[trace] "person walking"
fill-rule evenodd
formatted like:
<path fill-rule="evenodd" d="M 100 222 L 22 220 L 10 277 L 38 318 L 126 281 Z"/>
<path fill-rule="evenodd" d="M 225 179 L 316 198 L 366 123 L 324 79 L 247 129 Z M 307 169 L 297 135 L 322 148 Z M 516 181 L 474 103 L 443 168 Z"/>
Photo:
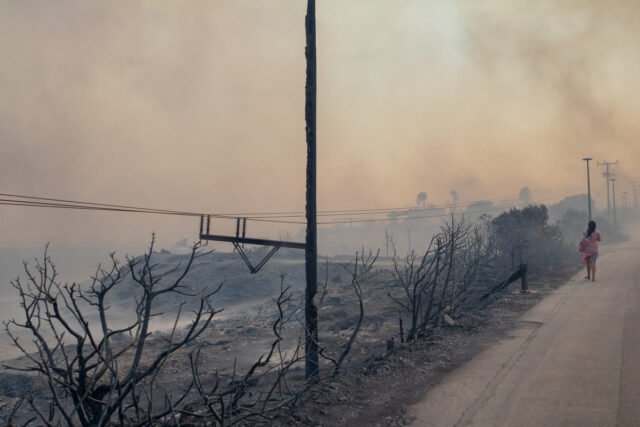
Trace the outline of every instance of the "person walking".
<path fill-rule="evenodd" d="M 587 229 L 584 234 L 583 238 L 580 242 L 578 248 L 582 255 L 581 256 L 582 262 L 586 264 L 587 270 L 587 275 L 585 279 L 595 281 L 596 265 L 596 261 L 598 253 L 598 242 L 602 240 L 599 231 L 597 230 L 595 221 L 589 221 Z"/>

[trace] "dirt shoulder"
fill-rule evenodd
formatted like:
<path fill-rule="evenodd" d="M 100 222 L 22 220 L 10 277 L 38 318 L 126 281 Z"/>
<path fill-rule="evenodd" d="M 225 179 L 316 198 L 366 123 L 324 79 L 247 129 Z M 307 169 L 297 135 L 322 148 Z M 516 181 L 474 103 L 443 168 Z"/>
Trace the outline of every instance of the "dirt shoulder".
<path fill-rule="evenodd" d="M 496 341 L 508 335 L 510 330 L 516 327 L 522 314 L 536 304 L 547 294 L 561 285 L 579 270 L 579 266 L 568 266 L 552 276 L 530 280 L 530 289 L 537 291 L 529 294 L 507 293 L 497 298 L 488 308 L 459 321 L 455 326 L 440 328 L 427 338 L 411 344 L 396 344 L 393 350 L 371 356 L 367 363 L 357 371 L 343 374 L 327 386 L 315 402 L 306 404 L 296 413 L 300 421 L 310 425 L 336 426 L 340 425 L 359 426 L 382 426 L 405 425 L 411 422 L 406 412 L 408 407 L 424 398 L 430 389 L 444 379 L 446 375 Z"/>

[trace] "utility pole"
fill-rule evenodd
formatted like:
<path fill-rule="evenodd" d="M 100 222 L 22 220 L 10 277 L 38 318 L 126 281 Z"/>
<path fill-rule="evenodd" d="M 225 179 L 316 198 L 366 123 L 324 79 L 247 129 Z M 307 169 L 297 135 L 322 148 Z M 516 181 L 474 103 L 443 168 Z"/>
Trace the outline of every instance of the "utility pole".
<path fill-rule="evenodd" d="M 584 161 L 586 161 L 587 169 L 587 174 L 588 194 L 588 213 L 589 221 L 593 220 L 592 219 L 592 208 L 590 183 L 589 162 L 593 158 L 583 158 Z"/>
<path fill-rule="evenodd" d="M 623 228 L 626 235 L 627 229 L 628 218 L 627 203 L 627 191 L 623 192 L 622 202 L 623 216 Z"/>
<path fill-rule="evenodd" d="M 598 167 L 599 166 L 605 166 L 606 170 L 604 174 L 606 180 L 607 188 L 607 211 L 609 217 L 611 214 L 610 198 L 609 183 L 609 179 L 611 175 L 610 176 L 609 166 L 618 164 L 618 163 L 617 159 L 615 162 L 607 162 L 609 161 L 597 162 Z"/>
<path fill-rule="evenodd" d="M 389 238 L 388 231 L 389 230 L 385 229 L 385 233 L 386 251 L 386 255 L 388 258 L 389 254 Z"/>
<path fill-rule="evenodd" d="M 305 107 L 306 139 L 307 149 L 306 184 L 306 214 L 307 224 L 305 246 L 306 289 L 305 296 L 305 377 L 307 381 L 317 381 L 319 374 L 318 334 L 317 307 L 315 301 L 315 296 L 317 292 L 317 241 L 316 168 L 316 96 L 317 92 L 316 71 L 316 36 L 315 13 L 315 0 L 307 0 L 307 13 L 305 19 L 306 41 L 305 54 L 306 64 Z"/>
<path fill-rule="evenodd" d="M 632 182 L 632 189 L 634 200 L 634 214 L 637 219 L 638 215 L 638 194 L 637 196 L 638 189 L 637 187 L 638 183 L 636 182 Z"/>
<path fill-rule="evenodd" d="M 614 227 L 617 231 L 617 225 L 616 206 L 615 188 L 615 184 L 616 178 L 611 178 L 610 180 L 612 184 L 613 206 Z"/>

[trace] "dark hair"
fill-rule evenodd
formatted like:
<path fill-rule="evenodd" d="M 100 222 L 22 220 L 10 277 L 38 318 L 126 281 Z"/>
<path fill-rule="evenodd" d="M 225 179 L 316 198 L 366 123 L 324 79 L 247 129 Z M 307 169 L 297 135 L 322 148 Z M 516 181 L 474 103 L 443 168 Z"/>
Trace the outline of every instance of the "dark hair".
<path fill-rule="evenodd" d="M 588 222 L 588 226 L 587 231 L 586 233 L 587 237 L 591 237 L 592 233 L 596 230 L 596 225 L 595 221 L 592 220 Z"/>

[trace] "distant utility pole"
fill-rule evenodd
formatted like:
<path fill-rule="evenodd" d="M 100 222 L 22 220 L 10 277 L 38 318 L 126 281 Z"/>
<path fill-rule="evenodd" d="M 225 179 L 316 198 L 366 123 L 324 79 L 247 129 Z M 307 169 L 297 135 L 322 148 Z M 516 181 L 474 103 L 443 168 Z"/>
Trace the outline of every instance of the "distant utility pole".
<path fill-rule="evenodd" d="M 638 193 L 638 183 L 636 182 L 632 182 L 632 188 L 634 200 L 634 212 L 636 217 L 638 217 L 639 212 L 638 211 Z"/>
<path fill-rule="evenodd" d="M 617 229 L 617 225 L 616 206 L 615 187 L 615 184 L 616 178 L 610 178 L 612 185 L 613 212 L 614 222 L 614 228 Z"/>
<path fill-rule="evenodd" d="M 319 375 L 318 330 L 318 310 L 314 299 L 317 292 L 317 241 L 316 168 L 316 96 L 317 92 L 316 75 L 316 35 L 315 12 L 315 0 L 307 0 L 307 12 L 305 20 L 306 40 L 305 54 L 306 60 L 305 113 L 307 153 L 306 180 L 306 217 L 307 221 L 305 257 L 306 277 L 305 308 L 305 377 L 307 381 L 316 381 Z"/>
<path fill-rule="evenodd" d="M 627 191 L 623 192 L 622 202 L 623 218 L 623 227 L 626 234 L 627 228 L 628 217 L 627 204 Z"/>
<path fill-rule="evenodd" d="M 386 251 L 386 255 L 388 258 L 389 254 L 389 238 L 388 231 L 389 230 L 385 229 L 385 233 Z"/>
<path fill-rule="evenodd" d="M 604 174 L 606 180 L 607 188 L 607 211 L 609 217 L 611 214 L 610 198 L 609 183 L 609 179 L 611 175 L 610 176 L 609 166 L 614 165 L 618 165 L 618 161 L 613 162 L 607 162 L 609 161 L 597 162 L 598 167 L 599 166 L 605 166 L 606 170 Z"/>
<path fill-rule="evenodd" d="M 591 204 L 592 206 L 591 197 L 590 180 L 589 165 L 589 161 L 593 159 L 591 158 L 583 158 L 584 161 L 586 161 L 587 169 L 587 174 L 588 194 L 588 213 L 589 221 L 593 220 L 592 219 L 592 209 Z"/>

